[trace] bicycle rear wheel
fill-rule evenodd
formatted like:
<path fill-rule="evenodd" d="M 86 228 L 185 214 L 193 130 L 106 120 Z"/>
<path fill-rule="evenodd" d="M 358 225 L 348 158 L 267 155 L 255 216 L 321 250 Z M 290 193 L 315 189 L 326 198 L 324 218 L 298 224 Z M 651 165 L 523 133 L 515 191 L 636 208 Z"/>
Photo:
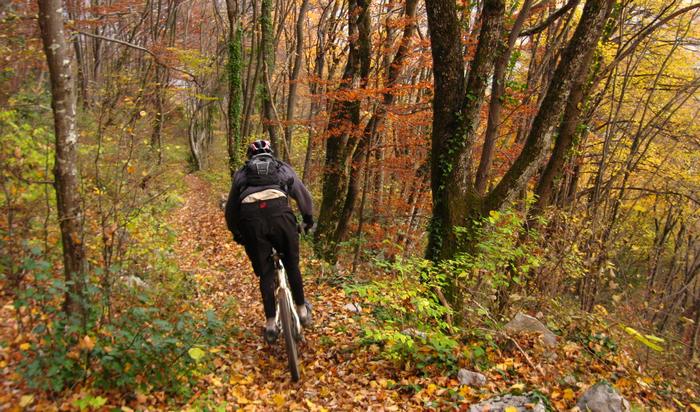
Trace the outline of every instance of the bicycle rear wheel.
<path fill-rule="evenodd" d="M 298 360 L 297 344 L 295 337 L 295 327 L 292 315 L 292 304 L 287 293 L 280 293 L 279 302 L 280 315 L 285 342 L 288 361 L 288 367 L 294 382 L 298 381 L 300 376 Z"/>

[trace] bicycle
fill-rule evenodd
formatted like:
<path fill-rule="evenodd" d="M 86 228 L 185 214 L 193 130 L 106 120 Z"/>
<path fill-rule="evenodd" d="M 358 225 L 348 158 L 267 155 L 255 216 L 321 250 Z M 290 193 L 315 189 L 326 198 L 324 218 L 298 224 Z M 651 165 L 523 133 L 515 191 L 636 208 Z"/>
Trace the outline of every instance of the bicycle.
<path fill-rule="evenodd" d="M 301 323 L 294 304 L 291 292 L 289 288 L 286 271 L 282 262 L 282 255 L 273 249 L 270 257 L 274 264 L 276 273 L 275 274 L 276 321 L 277 327 L 283 332 L 288 360 L 288 366 L 293 382 L 298 381 L 300 377 L 298 357 L 297 343 L 303 340 Z"/>

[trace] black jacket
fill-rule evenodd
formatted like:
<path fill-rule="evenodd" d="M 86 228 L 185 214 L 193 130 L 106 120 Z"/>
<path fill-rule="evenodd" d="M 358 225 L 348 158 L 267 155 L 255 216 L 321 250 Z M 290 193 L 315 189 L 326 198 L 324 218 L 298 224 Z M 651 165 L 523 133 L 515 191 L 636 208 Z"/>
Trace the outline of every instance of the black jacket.
<path fill-rule="evenodd" d="M 239 227 L 241 201 L 250 194 L 269 189 L 280 189 L 278 185 L 266 186 L 247 186 L 246 178 L 244 170 L 245 165 L 235 172 L 233 182 L 226 205 L 225 212 L 225 216 L 228 228 L 234 235 L 240 235 L 240 225 Z M 311 194 L 289 164 L 282 162 L 281 172 L 282 174 L 282 180 L 289 183 L 285 193 L 296 201 L 304 222 L 309 224 L 313 224 L 313 204 Z"/>

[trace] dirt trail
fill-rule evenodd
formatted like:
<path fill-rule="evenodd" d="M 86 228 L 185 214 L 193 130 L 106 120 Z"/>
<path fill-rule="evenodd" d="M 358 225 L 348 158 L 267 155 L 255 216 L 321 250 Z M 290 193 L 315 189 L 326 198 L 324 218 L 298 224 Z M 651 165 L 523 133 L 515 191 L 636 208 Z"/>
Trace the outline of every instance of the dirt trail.
<path fill-rule="evenodd" d="M 373 361 L 371 354 L 356 347 L 355 338 L 359 332 L 361 319 L 342 308 L 348 301 L 341 290 L 316 281 L 317 277 L 302 265 L 307 298 L 314 306 L 314 328 L 306 332 L 307 343 L 302 346 L 300 353 L 302 377 L 299 383 L 292 383 L 286 368 L 286 359 L 282 341 L 271 347 L 263 343 L 261 333 L 264 318 L 256 279 L 241 247 L 233 242 L 225 224 L 223 214 L 216 206 L 216 196 L 209 185 L 199 178 L 191 175 L 185 178 L 188 188 L 185 205 L 175 214 L 175 225 L 179 232 L 178 251 L 182 269 L 193 275 L 199 299 L 226 321 L 229 328 L 236 330 L 228 345 L 215 354 L 217 370 L 203 378 L 209 394 L 199 396 L 228 402 L 228 408 L 243 408 L 253 410 L 283 409 L 332 410 L 378 409 L 387 410 L 405 408 L 410 399 L 401 399 L 399 392 L 385 390 L 379 370 L 388 367 L 383 361 Z M 311 252 L 302 249 L 303 256 Z"/>

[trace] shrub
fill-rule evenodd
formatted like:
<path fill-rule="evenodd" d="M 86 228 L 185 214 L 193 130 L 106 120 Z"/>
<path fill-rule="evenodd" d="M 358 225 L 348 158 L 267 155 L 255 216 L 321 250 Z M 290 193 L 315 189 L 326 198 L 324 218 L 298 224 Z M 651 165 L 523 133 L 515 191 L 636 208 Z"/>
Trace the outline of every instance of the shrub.
<path fill-rule="evenodd" d="M 31 321 L 31 340 L 21 347 L 24 357 L 19 366 L 20 371 L 30 387 L 58 392 L 80 381 L 88 381 L 97 388 L 129 390 L 152 387 L 174 394 L 186 394 L 197 373 L 197 362 L 187 352 L 194 347 L 205 347 L 219 345 L 226 335 L 222 331 L 223 325 L 212 312 L 207 312 L 202 320 L 188 311 L 177 313 L 163 309 L 167 306 L 153 305 L 148 292 L 142 292 L 135 295 L 139 303 L 128 307 L 108 322 L 105 316 L 107 310 L 98 288 L 91 284 L 87 285 L 81 301 L 82 312 L 67 316 L 59 306 L 67 287 L 64 281 L 52 277 L 50 263 L 39 259 L 36 251 L 25 259 L 23 270 L 32 273 L 33 279 L 19 294 L 14 303 L 18 313 L 32 312 L 32 308 L 42 307 L 41 315 Z"/>
<path fill-rule="evenodd" d="M 361 343 L 365 345 L 380 345 L 383 349 L 383 356 L 398 361 L 409 361 L 420 369 L 432 365 L 454 371 L 457 364 L 457 357 L 455 351 L 458 345 L 448 332 L 450 328 L 444 318 L 450 313 L 449 308 L 441 305 L 434 292 L 439 285 L 437 278 L 425 276 L 424 272 L 431 267 L 429 261 L 419 260 L 406 261 L 400 261 L 393 263 L 380 262 L 380 266 L 392 272 L 387 279 L 360 285 L 346 286 L 346 293 L 359 296 L 372 311 L 372 322 L 364 327 Z"/>

